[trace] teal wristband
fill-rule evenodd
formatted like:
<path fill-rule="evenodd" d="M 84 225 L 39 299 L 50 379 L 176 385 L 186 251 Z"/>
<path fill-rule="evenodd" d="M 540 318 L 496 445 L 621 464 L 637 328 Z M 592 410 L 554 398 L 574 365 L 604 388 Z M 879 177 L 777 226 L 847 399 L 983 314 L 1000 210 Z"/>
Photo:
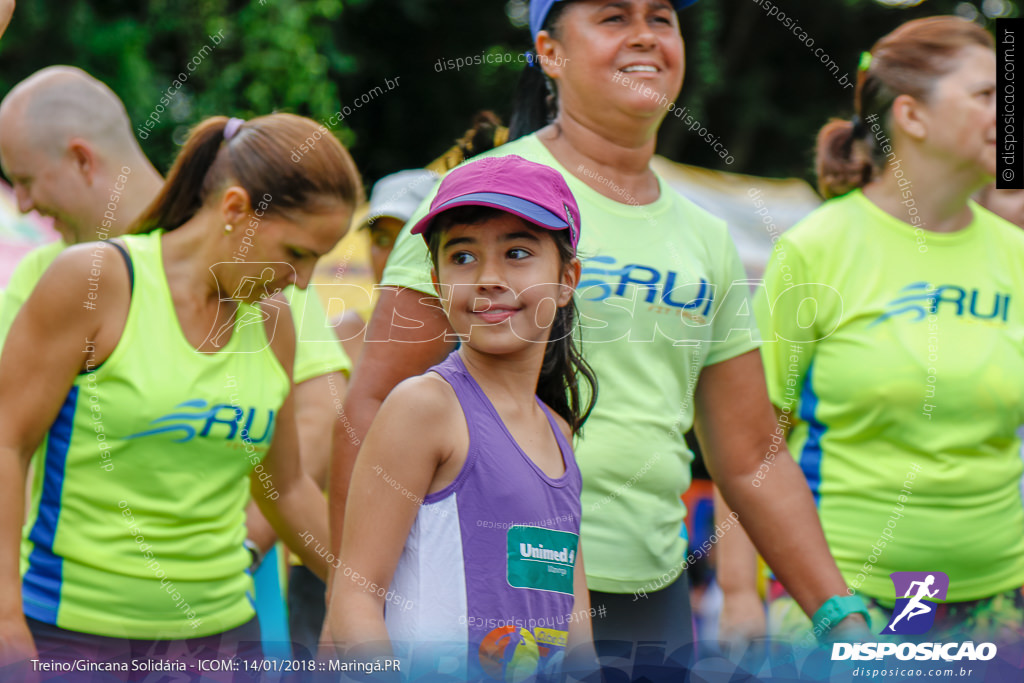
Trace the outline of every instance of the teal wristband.
<path fill-rule="evenodd" d="M 838 623 L 851 614 L 859 613 L 863 615 L 870 629 L 870 618 L 867 607 L 863 600 L 858 595 L 849 595 L 845 596 L 834 596 L 825 601 L 812 618 L 813 632 L 820 640 L 827 636 Z"/>

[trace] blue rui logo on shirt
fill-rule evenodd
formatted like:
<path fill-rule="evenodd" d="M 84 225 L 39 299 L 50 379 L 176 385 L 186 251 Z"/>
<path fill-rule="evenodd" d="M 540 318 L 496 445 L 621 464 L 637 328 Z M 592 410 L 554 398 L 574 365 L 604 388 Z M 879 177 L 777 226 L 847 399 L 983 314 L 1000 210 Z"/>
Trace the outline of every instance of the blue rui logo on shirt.
<path fill-rule="evenodd" d="M 630 284 L 638 290 L 646 289 L 645 301 L 650 304 L 658 302 L 665 305 L 688 310 L 700 309 L 700 315 L 708 315 L 714 300 L 714 294 L 710 283 L 702 277 L 698 283 L 677 282 L 678 274 L 673 271 L 666 271 L 664 275 L 655 268 L 640 264 L 631 264 L 616 268 L 616 259 L 608 256 L 594 256 L 585 261 L 580 282 L 577 289 L 583 299 L 594 301 L 603 301 L 613 296 L 625 296 Z M 693 299 L 685 301 L 678 300 L 683 290 L 691 292 L 695 286 L 697 290 Z"/>
<path fill-rule="evenodd" d="M 948 592 L 949 582 L 948 574 L 938 571 L 930 572 L 893 572 L 890 576 L 895 588 L 896 601 L 890 621 L 882 631 L 883 634 L 919 635 L 927 632 L 933 625 L 937 606 L 936 601 L 945 601 Z"/>
<path fill-rule="evenodd" d="M 955 315 L 959 317 L 966 314 L 974 319 L 1007 321 L 1010 298 L 1009 294 L 995 293 L 990 312 L 981 310 L 979 306 L 981 295 L 979 288 L 968 289 L 953 285 L 942 285 L 935 287 L 926 282 L 914 282 L 902 288 L 896 298 L 886 304 L 886 311 L 868 326 L 872 327 L 891 318 L 910 316 L 907 321 L 912 323 L 921 322 L 929 314 L 936 314 L 940 307 L 949 304 L 955 306 Z"/>
<path fill-rule="evenodd" d="M 202 437 L 211 437 L 211 431 L 215 425 L 224 425 L 227 429 L 225 440 L 239 439 L 246 444 L 262 443 L 270 440 L 273 433 L 275 410 L 268 410 L 262 437 L 257 439 L 252 437 L 252 430 L 257 411 L 256 407 L 250 407 L 247 411 L 238 406 L 220 403 L 209 406 L 204 399 L 193 399 L 176 405 L 176 411 L 150 421 L 153 428 L 124 437 L 126 440 L 176 432 L 180 438 L 172 439 L 178 443 L 190 441 L 198 435 Z"/>

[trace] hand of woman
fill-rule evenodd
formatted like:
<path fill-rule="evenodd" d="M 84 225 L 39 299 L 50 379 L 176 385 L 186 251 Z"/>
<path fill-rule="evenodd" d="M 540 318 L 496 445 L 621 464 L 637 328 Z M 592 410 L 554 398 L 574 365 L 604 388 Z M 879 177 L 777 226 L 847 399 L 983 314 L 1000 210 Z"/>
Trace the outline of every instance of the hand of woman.
<path fill-rule="evenodd" d="M 338 650 L 331 626 L 331 622 L 330 618 L 325 618 L 319 638 L 318 652 L 317 657 L 322 660 L 340 657 L 342 653 Z M 328 598 L 328 605 L 330 603 Z"/>
<path fill-rule="evenodd" d="M 722 607 L 719 619 L 719 639 L 726 642 L 741 645 L 754 639 L 765 637 L 767 629 L 764 602 L 755 590 L 739 592 L 724 592 Z"/>
<path fill-rule="evenodd" d="M 855 613 L 848 616 L 841 621 L 833 628 L 829 632 L 826 637 L 828 642 L 873 642 L 878 639 L 869 628 L 866 620 L 861 614 Z"/>

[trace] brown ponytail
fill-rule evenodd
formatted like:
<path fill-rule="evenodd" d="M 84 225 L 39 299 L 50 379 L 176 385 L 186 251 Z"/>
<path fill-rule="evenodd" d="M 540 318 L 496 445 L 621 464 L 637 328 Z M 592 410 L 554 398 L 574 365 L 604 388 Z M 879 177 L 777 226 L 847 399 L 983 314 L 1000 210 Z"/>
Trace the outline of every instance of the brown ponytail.
<path fill-rule="evenodd" d="M 819 191 L 826 200 L 866 185 L 870 180 L 873 172 L 873 164 L 868 155 L 863 149 L 864 144 L 855 144 L 853 122 L 834 118 L 819 131 L 817 139 L 816 171 Z"/>
<path fill-rule="evenodd" d="M 994 39 L 983 27 L 953 15 L 910 20 L 882 38 L 872 47 L 867 64 L 859 70 L 854 96 L 854 110 L 861 121 L 881 124 L 885 139 L 891 140 L 889 113 L 895 99 L 904 93 L 922 101 L 928 98 L 936 82 L 956 68 L 958 52 L 971 45 L 994 50 Z M 819 131 L 816 148 L 816 169 L 819 191 L 827 199 L 866 185 L 895 152 L 884 153 L 881 144 L 865 123 L 855 128 L 852 121 L 832 120 Z"/>
<path fill-rule="evenodd" d="M 281 214 L 290 211 L 311 212 L 338 201 L 352 206 L 360 200 L 362 189 L 357 169 L 350 155 L 341 144 L 326 128 L 307 118 L 285 113 L 278 113 L 245 121 L 228 141 L 223 138 L 229 118 L 221 116 L 207 118 L 193 129 L 176 159 L 160 194 L 131 228 L 131 232 L 142 233 L 161 228 L 173 231 L 193 217 L 207 200 L 231 184 L 237 184 L 246 190 L 251 198 L 270 196 L 268 212 Z"/>

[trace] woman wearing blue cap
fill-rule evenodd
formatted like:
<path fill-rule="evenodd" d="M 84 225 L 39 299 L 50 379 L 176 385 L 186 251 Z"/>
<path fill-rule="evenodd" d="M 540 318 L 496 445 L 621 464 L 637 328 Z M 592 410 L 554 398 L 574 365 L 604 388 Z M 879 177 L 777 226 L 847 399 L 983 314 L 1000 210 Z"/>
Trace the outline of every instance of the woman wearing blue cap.
<path fill-rule="evenodd" d="M 715 479 L 751 537 L 803 610 L 815 618 L 818 634 L 863 629 L 864 605 L 848 589 L 828 552 L 807 486 L 793 460 L 770 441 L 775 425 L 747 304 L 743 270 L 724 224 L 672 190 L 650 167 L 658 129 L 682 84 L 685 57 L 676 10 L 692 3 L 661 0 L 552 0 L 531 3 L 530 20 L 537 56 L 521 83 L 521 98 L 512 119 L 513 141 L 488 154 L 514 154 L 559 170 L 576 198 L 587 230 L 578 248 L 584 267 L 578 290 L 584 355 L 597 374 L 602 391 L 576 449 L 582 476 L 582 537 L 588 553 L 587 570 L 599 654 L 632 657 L 618 648 L 614 653 L 600 641 L 661 641 L 675 661 L 685 664 L 692 633 L 686 577 L 688 554 L 680 494 L 689 487 L 691 454 L 681 436 L 694 424 Z M 384 284 L 394 287 L 382 296 L 369 327 L 369 338 L 390 341 L 368 345 L 346 405 L 351 422 L 364 432 L 380 402 L 395 384 L 445 358 L 447 323 L 434 302 L 428 259 L 421 241 L 402 234 L 385 272 Z M 354 452 L 343 443 L 334 470 L 333 528 L 339 530 Z M 740 529 L 735 517 L 722 524 L 721 532 Z"/>

